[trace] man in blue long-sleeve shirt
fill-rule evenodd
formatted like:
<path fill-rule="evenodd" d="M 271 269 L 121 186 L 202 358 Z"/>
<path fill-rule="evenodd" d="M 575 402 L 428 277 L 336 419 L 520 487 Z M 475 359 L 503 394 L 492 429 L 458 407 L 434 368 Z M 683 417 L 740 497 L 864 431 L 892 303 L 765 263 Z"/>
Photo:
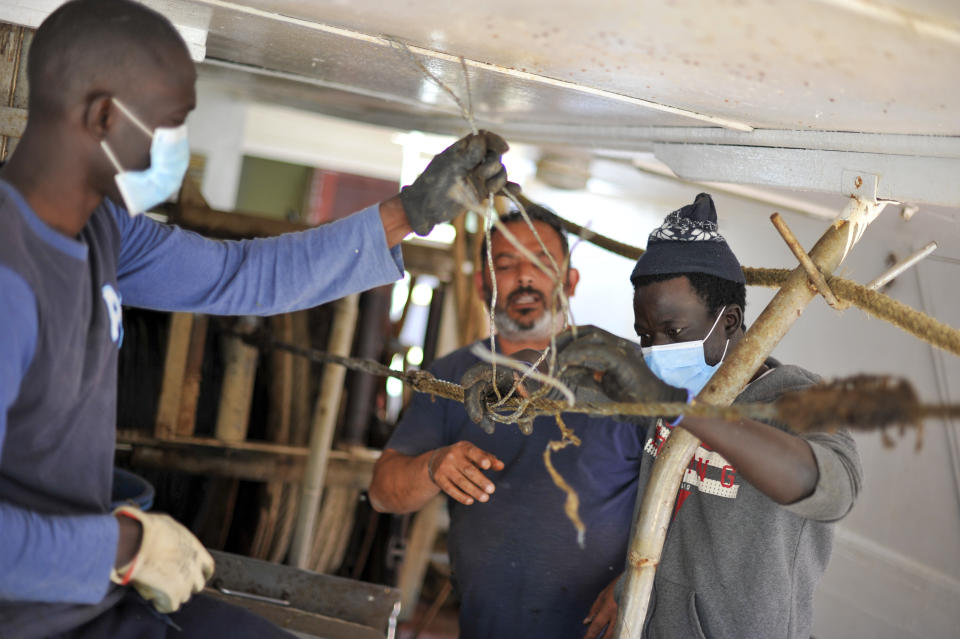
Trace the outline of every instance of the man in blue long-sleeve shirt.
<path fill-rule="evenodd" d="M 28 61 L 30 96 L 28 125 L 15 153 L 0 174 L 0 608 L 0 637 L 81 636 L 164 636 L 172 620 L 188 636 L 232 636 L 280 636 L 278 630 L 197 596 L 169 618 L 158 616 L 125 585 L 130 584 L 162 613 L 177 610 L 208 578 L 213 563 L 198 541 L 172 518 L 128 509 L 110 513 L 110 495 L 115 433 L 117 352 L 122 339 L 121 303 L 148 308 L 222 314 L 272 314 L 307 308 L 399 278 L 403 271 L 398 243 L 412 230 L 422 234 L 461 211 L 464 194 L 478 199 L 505 186 L 506 176 L 499 158 L 507 145 L 490 132 L 466 137 L 436 157 L 419 179 L 396 196 L 338 222 L 306 232 L 247 242 L 217 242 L 134 215 L 164 200 L 180 186 L 189 156 L 183 123 L 194 106 L 195 69 L 180 37 L 164 17 L 128 0 L 79 0 L 63 5 L 39 26 Z"/>

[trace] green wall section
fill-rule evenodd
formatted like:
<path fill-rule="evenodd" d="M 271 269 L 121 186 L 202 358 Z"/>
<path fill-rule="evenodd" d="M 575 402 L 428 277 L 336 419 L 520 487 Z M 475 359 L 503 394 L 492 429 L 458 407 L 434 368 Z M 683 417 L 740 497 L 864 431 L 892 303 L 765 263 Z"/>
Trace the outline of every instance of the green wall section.
<path fill-rule="evenodd" d="M 301 219 L 307 190 L 309 186 L 313 168 L 305 166 L 244 155 L 243 160 L 236 207 L 238 211 L 258 214 L 271 218 L 288 219 L 288 214 L 292 211 L 296 219 Z"/>

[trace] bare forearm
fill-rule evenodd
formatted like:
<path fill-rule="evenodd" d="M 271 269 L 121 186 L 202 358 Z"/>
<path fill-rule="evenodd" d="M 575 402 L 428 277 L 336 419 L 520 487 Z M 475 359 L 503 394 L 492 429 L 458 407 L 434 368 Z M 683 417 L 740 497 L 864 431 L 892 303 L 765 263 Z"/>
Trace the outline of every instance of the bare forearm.
<path fill-rule="evenodd" d="M 738 474 L 759 490 L 778 503 L 783 504 L 793 503 L 810 495 L 816 487 L 818 476 L 817 464 L 812 450 L 805 440 L 763 423 L 751 420 L 742 420 L 730 422 L 703 418 L 685 417 L 681 425 L 711 448 L 719 453 L 737 469 Z"/>
<path fill-rule="evenodd" d="M 411 228 L 398 193 L 397 195 L 380 203 L 379 208 L 381 221 L 383 225 L 388 247 L 393 247 L 400 243 L 404 238 L 414 230 Z"/>
<path fill-rule="evenodd" d="M 382 512 L 404 513 L 417 511 L 441 491 L 429 477 L 427 465 L 433 450 L 417 456 L 409 456 L 387 449 L 375 465 L 369 492 L 371 503 L 375 510 Z"/>

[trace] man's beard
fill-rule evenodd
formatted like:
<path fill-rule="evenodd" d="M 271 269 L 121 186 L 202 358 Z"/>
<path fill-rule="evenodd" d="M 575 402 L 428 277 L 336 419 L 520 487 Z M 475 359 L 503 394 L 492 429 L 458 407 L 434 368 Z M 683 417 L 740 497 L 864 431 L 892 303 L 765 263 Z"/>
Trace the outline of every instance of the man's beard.
<path fill-rule="evenodd" d="M 527 322 L 511 317 L 503 307 L 496 307 L 494 313 L 494 324 L 497 334 L 505 339 L 512 341 L 535 340 L 545 340 L 563 329 L 565 322 L 564 314 L 557 309 L 545 308 L 537 319 Z M 524 295 L 538 295 L 542 301 L 544 297 L 540 291 L 530 288 L 521 288 L 512 292 L 506 301 L 508 306 L 512 299 Z"/>

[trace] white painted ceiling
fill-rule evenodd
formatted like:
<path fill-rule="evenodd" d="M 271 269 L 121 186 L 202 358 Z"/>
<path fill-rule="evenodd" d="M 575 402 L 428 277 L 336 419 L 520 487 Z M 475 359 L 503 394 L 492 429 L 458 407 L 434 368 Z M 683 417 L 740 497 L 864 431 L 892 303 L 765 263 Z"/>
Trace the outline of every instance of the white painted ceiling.
<path fill-rule="evenodd" d="M 185 0 L 168 4 L 209 9 L 207 58 L 288 74 L 324 86 L 349 88 L 384 101 L 367 105 L 372 112 L 400 112 L 438 126 L 460 126 L 452 100 L 436 91 L 404 54 L 377 37 L 391 37 L 412 46 L 489 65 L 471 68 L 477 117 L 482 121 L 568 125 L 698 126 L 704 123 L 607 96 L 578 93 L 575 87 L 602 91 L 761 128 L 946 135 L 960 135 L 960 4 L 954 0 L 886 1 L 713 0 L 708 2 L 490 0 L 478 3 L 421 0 L 332 2 L 295 0 Z M 425 57 L 431 70 L 465 97 L 462 68 L 456 61 Z M 553 79 L 571 84 L 555 87 L 547 83 Z"/>
<path fill-rule="evenodd" d="M 880 197 L 960 207 L 960 180 L 943 180 L 960 173 L 960 3 L 955 0 L 830 0 L 592 1 L 490 0 L 483 2 L 404 0 L 144 0 L 174 20 L 190 43 L 204 78 L 242 97 L 398 128 L 458 135 L 470 130 L 454 100 L 423 75 L 414 57 L 468 103 L 466 67 L 476 123 L 520 142 L 585 148 L 597 152 L 654 153 L 684 178 L 751 183 L 843 193 L 846 170 L 877 174 Z M 0 8 L 44 15 L 61 0 L 0 0 Z M 817 169 L 796 177 L 797 153 L 742 153 L 744 147 L 808 149 L 801 162 Z M 689 143 L 711 145 L 709 159 L 700 148 Z"/>
<path fill-rule="evenodd" d="M 194 29 L 207 29 L 204 78 L 223 84 L 242 96 L 400 128 L 459 134 L 469 129 L 455 101 L 427 78 L 417 61 L 452 89 L 463 103 L 470 104 L 478 126 L 500 131 L 508 140 L 586 148 L 598 152 L 654 153 L 681 177 L 847 193 L 850 170 L 877 176 L 877 197 L 960 207 L 960 156 L 960 4 L 953 0 L 717 0 L 706 2 L 490 0 L 484 3 L 428 1 L 155 0 Z"/>

